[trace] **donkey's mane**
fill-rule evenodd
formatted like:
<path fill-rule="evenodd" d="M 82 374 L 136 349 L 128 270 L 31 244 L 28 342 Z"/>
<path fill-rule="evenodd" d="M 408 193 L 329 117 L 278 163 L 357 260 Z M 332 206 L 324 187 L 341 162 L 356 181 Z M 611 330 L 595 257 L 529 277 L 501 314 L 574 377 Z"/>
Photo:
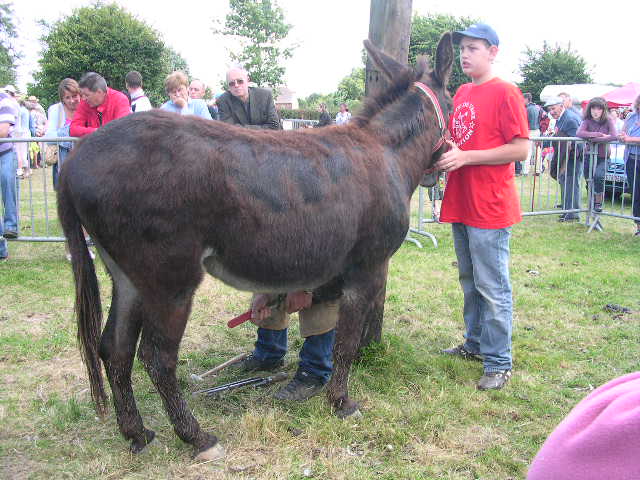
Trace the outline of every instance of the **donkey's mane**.
<path fill-rule="evenodd" d="M 395 102 L 402 97 L 413 83 L 423 75 L 422 69 L 415 71 L 411 68 L 407 68 L 399 75 L 389 87 L 373 97 L 366 98 L 360 114 L 353 119 L 357 125 L 361 127 L 365 125 L 379 112 L 387 106 Z"/>

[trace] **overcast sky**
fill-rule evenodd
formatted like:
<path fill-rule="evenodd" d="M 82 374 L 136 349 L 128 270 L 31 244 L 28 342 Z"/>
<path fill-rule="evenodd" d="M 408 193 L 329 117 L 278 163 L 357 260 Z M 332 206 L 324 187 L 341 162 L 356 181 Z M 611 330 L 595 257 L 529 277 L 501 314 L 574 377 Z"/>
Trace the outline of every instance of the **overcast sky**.
<path fill-rule="evenodd" d="M 629 0 L 613 2 L 611 13 L 604 12 L 603 2 L 590 2 L 570 0 L 552 2 L 445 0 L 413 0 L 413 11 L 423 15 L 432 12 L 477 18 L 493 26 L 500 37 L 500 51 L 496 65 L 496 73 L 506 80 L 517 81 L 518 66 L 526 46 L 539 50 L 545 40 L 552 45 L 559 43 L 564 46 L 568 44 L 588 61 L 595 82 L 624 84 L 630 81 L 640 81 L 640 63 L 637 52 L 640 37 L 638 25 L 640 2 Z M 285 13 L 286 21 L 293 25 L 288 40 L 299 45 L 287 65 L 286 81 L 289 87 L 302 97 L 314 92 L 327 93 L 335 90 L 339 81 L 355 67 L 361 66 L 362 41 L 368 34 L 370 0 L 278 0 Z M 151 0 L 116 0 L 116 2 L 161 33 L 165 42 L 180 53 L 188 62 L 192 74 L 217 87 L 230 64 L 226 48 L 234 44 L 227 38 L 214 36 L 211 29 L 215 18 L 224 20 L 228 7 L 227 0 L 190 1 L 186 3 Z M 90 0 L 14 0 L 15 19 L 18 27 L 18 46 L 24 55 L 19 68 L 18 88 L 22 90 L 31 79 L 31 75 L 38 67 L 40 30 L 36 23 L 40 18 L 52 22 L 70 13 L 74 7 L 92 4 Z"/>

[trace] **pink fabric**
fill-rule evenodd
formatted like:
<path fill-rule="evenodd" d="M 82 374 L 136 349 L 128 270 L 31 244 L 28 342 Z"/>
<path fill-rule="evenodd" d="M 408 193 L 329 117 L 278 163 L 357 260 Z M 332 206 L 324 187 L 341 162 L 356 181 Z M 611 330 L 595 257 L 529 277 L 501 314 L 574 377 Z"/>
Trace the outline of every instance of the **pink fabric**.
<path fill-rule="evenodd" d="M 640 480 L 640 372 L 635 372 L 615 379 L 593 391 L 577 405 L 550 435 L 532 462 L 527 478 L 529 480 L 601 480 L 605 479 L 626 480 Z"/>

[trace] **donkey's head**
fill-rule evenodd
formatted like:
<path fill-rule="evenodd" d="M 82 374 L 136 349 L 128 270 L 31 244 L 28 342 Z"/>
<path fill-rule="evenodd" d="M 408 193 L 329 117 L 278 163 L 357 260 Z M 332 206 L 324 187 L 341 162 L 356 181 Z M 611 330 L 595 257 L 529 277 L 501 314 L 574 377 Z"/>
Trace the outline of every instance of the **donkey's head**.
<path fill-rule="evenodd" d="M 413 80 L 425 84 L 435 93 L 446 118 L 448 118 L 452 105 L 452 99 L 447 89 L 447 85 L 451 74 L 454 58 L 454 53 L 451 33 L 447 32 L 441 37 L 436 51 L 435 68 L 431 69 L 427 56 L 418 56 L 416 64 L 416 68 L 412 71 L 410 67 L 401 64 L 377 48 L 368 40 L 364 41 L 365 48 L 374 63 L 393 85 L 401 78 L 413 74 Z"/>
<path fill-rule="evenodd" d="M 427 58 L 423 56 L 419 57 L 415 69 L 399 63 L 373 45 L 368 39 L 364 43 L 372 61 L 383 75 L 389 80 L 390 86 L 385 92 L 368 99 L 362 113 L 356 120 L 360 125 L 370 124 L 391 143 L 401 148 L 411 145 L 415 154 L 423 160 L 423 169 L 429 169 L 447 148 L 444 138 L 453 101 L 447 90 L 447 84 L 451 73 L 454 57 L 451 33 L 445 33 L 437 46 L 435 68 L 431 68 Z"/>

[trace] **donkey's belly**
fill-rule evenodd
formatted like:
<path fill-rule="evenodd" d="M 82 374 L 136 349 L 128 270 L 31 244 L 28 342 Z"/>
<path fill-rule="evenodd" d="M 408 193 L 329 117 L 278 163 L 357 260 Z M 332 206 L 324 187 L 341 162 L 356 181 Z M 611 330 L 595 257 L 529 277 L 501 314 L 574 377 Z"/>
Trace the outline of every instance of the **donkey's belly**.
<path fill-rule="evenodd" d="M 202 259 L 202 263 L 203 267 L 209 274 L 227 284 L 239 290 L 260 293 L 283 293 L 301 290 L 310 290 L 323 284 L 329 279 L 316 279 L 294 283 L 288 283 L 275 281 L 266 283 L 257 281 L 249 275 L 239 275 L 228 270 L 215 253 L 213 249 L 207 248 L 204 253 Z"/>

